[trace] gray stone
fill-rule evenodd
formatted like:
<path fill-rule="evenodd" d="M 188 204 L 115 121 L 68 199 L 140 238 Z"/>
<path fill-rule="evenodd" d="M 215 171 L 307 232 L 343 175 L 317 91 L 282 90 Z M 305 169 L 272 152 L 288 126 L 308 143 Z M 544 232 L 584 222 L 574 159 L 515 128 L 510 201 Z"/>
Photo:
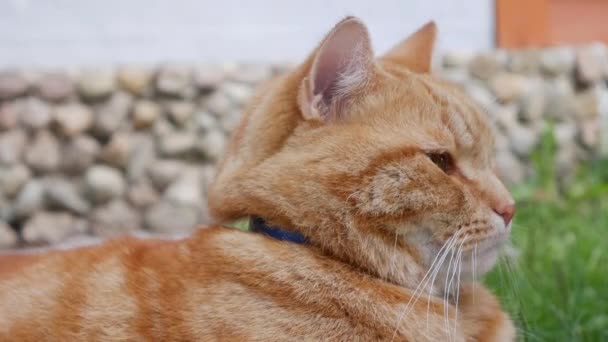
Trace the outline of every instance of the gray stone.
<path fill-rule="evenodd" d="M 38 95 L 43 99 L 49 101 L 61 101 L 69 98 L 73 96 L 75 91 L 73 82 L 70 76 L 63 72 L 46 72 L 37 80 L 36 86 Z"/>
<path fill-rule="evenodd" d="M 591 84 L 599 82 L 603 78 L 608 76 L 608 54 L 607 47 L 600 43 L 596 43 L 579 48 L 577 52 L 577 76 L 579 81 L 586 84 Z"/>
<path fill-rule="evenodd" d="M 442 59 L 442 63 L 443 67 L 451 69 L 456 69 L 454 68 L 462 69 L 466 68 L 469 64 L 473 58 L 473 54 L 469 52 L 465 51 L 450 51 L 443 54 Z"/>
<path fill-rule="evenodd" d="M 577 109 L 575 103 L 574 94 L 569 83 L 564 85 L 565 79 L 560 79 L 549 85 L 549 86 L 545 93 L 547 97 L 545 116 L 557 122 L 567 121 L 572 119 Z"/>
<path fill-rule="evenodd" d="M 227 133 L 231 133 L 238 125 L 240 123 L 241 115 L 240 111 L 236 110 L 234 110 L 221 116 L 219 122 L 219 126 Z"/>
<path fill-rule="evenodd" d="M 0 104 L 0 131 L 10 130 L 15 128 L 17 126 L 18 120 L 17 106 L 12 102 L 4 102 Z"/>
<path fill-rule="evenodd" d="M 145 175 L 146 170 L 153 162 L 156 158 L 156 148 L 151 136 L 147 135 L 131 135 L 132 152 L 130 154 L 127 169 L 128 180 L 132 182 L 134 181 L 141 180 Z"/>
<path fill-rule="evenodd" d="M 527 78 L 525 76 L 513 73 L 504 72 L 500 72 L 491 77 L 489 81 L 489 87 L 498 100 L 505 104 L 519 99 L 524 94 L 530 90 L 530 85 Z"/>
<path fill-rule="evenodd" d="M 140 100 L 135 103 L 132 115 L 133 115 L 133 119 L 134 127 L 138 129 L 146 128 L 151 127 L 154 123 L 162 114 L 162 110 L 160 106 L 153 102 L 149 100 Z"/>
<path fill-rule="evenodd" d="M 252 85 L 256 85 L 271 78 L 272 76 L 272 71 L 270 67 L 266 65 L 257 64 L 246 64 L 238 66 L 233 72 L 231 72 L 228 76 L 229 79 L 236 82 L 241 83 Z"/>
<path fill-rule="evenodd" d="M 0 221 L 2 221 L 9 222 L 13 220 L 14 214 L 13 205 L 13 201 L 10 200 L 6 198 L 4 194 L 0 192 Z"/>
<path fill-rule="evenodd" d="M 446 69 L 441 71 L 440 74 L 442 78 L 449 80 L 456 83 L 464 85 L 470 82 L 470 75 L 468 69 L 460 68 L 456 68 L 452 69 Z"/>
<path fill-rule="evenodd" d="M 224 80 L 225 76 L 224 72 L 220 67 L 216 66 L 209 66 L 205 65 L 196 67 L 194 73 L 194 82 L 196 86 L 200 89 L 204 91 L 208 91 L 217 88 Z"/>
<path fill-rule="evenodd" d="M 540 63 L 541 71 L 548 75 L 553 76 L 567 74 L 571 72 L 574 68 L 576 59 L 576 52 L 570 47 L 553 47 L 549 48 L 543 49 L 540 55 Z"/>
<path fill-rule="evenodd" d="M 64 178 L 53 177 L 46 180 L 45 188 L 46 202 L 49 206 L 55 209 L 63 209 L 68 210 L 74 213 L 82 215 L 89 211 L 90 207 L 88 203 L 81 195 L 76 187 L 76 185 Z"/>
<path fill-rule="evenodd" d="M 499 178 L 508 185 L 512 185 L 519 184 L 524 180 L 525 176 L 525 172 L 524 168 L 522 164 L 513 154 L 508 151 L 502 151 L 496 154 L 496 167 L 497 173 Z"/>
<path fill-rule="evenodd" d="M 0 221 L 0 249 L 6 249 L 11 248 L 16 246 L 18 242 L 18 236 L 16 232 L 5 222 Z"/>
<path fill-rule="evenodd" d="M 61 161 L 61 155 L 60 146 L 56 138 L 47 130 L 40 130 L 35 136 L 33 140 L 26 148 L 24 155 L 25 163 L 33 170 L 39 173 L 54 172 L 59 168 Z"/>
<path fill-rule="evenodd" d="M 498 105 L 491 107 L 490 114 L 494 119 L 498 126 L 505 131 L 509 131 L 513 127 L 518 125 L 517 114 L 518 114 L 518 110 L 517 106 L 513 105 Z"/>
<path fill-rule="evenodd" d="M 28 168 L 21 164 L 15 164 L 15 165 L 4 167 L 0 167 L 0 192 L 4 193 L 7 197 L 12 198 L 18 194 L 21 189 L 25 184 L 31 177 L 31 173 Z"/>
<path fill-rule="evenodd" d="M 160 139 L 174 132 L 175 130 L 173 126 L 170 122 L 164 118 L 155 121 L 153 128 L 153 133 L 155 137 L 155 138 Z"/>
<path fill-rule="evenodd" d="M 154 75 L 154 74 L 151 68 L 149 68 L 138 66 L 131 65 L 129 66 L 125 66 L 119 69 L 118 74 L 118 81 L 121 88 L 133 94 L 138 96 L 142 95 L 148 91 L 151 85 Z"/>
<path fill-rule="evenodd" d="M 51 122 L 52 116 L 50 107 L 44 102 L 36 98 L 31 97 L 22 101 L 18 107 L 19 117 L 20 123 L 25 127 L 31 130 L 35 130 L 44 128 Z"/>
<path fill-rule="evenodd" d="M 128 164 L 131 151 L 131 140 L 129 135 L 124 133 L 119 132 L 113 135 L 109 142 L 102 148 L 100 155 L 100 159 L 105 162 L 115 167 L 120 168 L 125 168 Z"/>
<path fill-rule="evenodd" d="M 103 237 L 113 237 L 137 231 L 141 228 L 141 219 L 137 212 L 127 203 L 122 200 L 114 200 L 94 210 L 90 217 L 91 230 L 95 235 Z"/>
<path fill-rule="evenodd" d="M 510 143 L 504 132 L 495 127 L 493 130 L 493 132 L 495 140 L 495 149 L 497 152 L 501 152 L 505 151 L 511 154 L 510 149 Z"/>
<path fill-rule="evenodd" d="M 204 111 L 200 111 L 195 114 L 195 115 L 197 127 L 203 132 L 208 132 L 216 128 L 217 126 L 217 120 L 208 112 Z"/>
<path fill-rule="evenodd" d="M 188 233 L 194 230 L 201 221 L 202 219 L 202 214 L 200 209 L 194 207 L 175 204 L 168 201 L 160 201 L 155 205 L 146 210 L 144 220 L 146 228 L 151 231 L 159 233 L 170 234 Z"/>
<path fill-rule="evenodd" d="M 112 93 L 116 86 L 116 76 L 114 71 L 110 68 L 87 68 L 82 70 L 77 83 L 77 87 L 80 93 L 84 98 L 91 99 L 97 99 L 107 97 Z"/>
<path fill-rule="evenodd" d="M 167 65 L 160 68 L 156 83 L 156 87 L 158 91 L 166 95 L 189 98 L 194 95 L 193 77 L 191 67 L 180 65 Z"/>
<path fill-rule="evenodd" d="M 88 195 L 91 201 L 95 203 L 104 203 L 114 198 L 122 196 L 125 191 L 125 182 L 121 174 L 117 169 L 102 165 L 95 165 L 87 170 L 85 177 L 85 181 Z"/>
<path fill-rule="evenodd" d="M 100 145 L 96 140 L 86 135 L 81 135 L 70 139 L 63 149 L 62 166 L 63 170 L 69 173 L 81 173 L 94 163 L 100 151 Z"/>
<path fill-rule="evenodd" d="M 608 97 L 602 96 L 600 99 L 600 114 L 598 118 L 598 122 L 599 130 L 603 134 L 600 134 L 598 146 L 597 151 L 598 157 L 608 159 L 608 134 L 605 133 L 608 132 Z"/>
<path fill-rule="evenodd" d="M 532 92 L 524 94 L 521 100 L 520 105 L 519 119 L 524 122 L 529 123 L 541 121 L 547 107 L 547 100 L 545 95 L 543 91 L 532 91 Z"/>
<path fill-rule="evenodd" d="M 231 101 L 225 93 L 219 90 L 216 90 L 204 101 L 203 106 L 212 113 L 218 116 L 221 116 L 231 111 L 234 107 Z"/>
<path fill-rule="evenodd" d="M 575 140 L 577 133 L 577 128 L 575 124 L 571 123 L 556 123 L 553 130 L 554 136 L 558 146 L 561 148 L 568 145 L 574 145 Z"/>
<path fill-rule="evenodd" d="M 22 95 L 26 93 L 29 87 L 29 83 L 27 79 L 24 74 L 18 71 L 12 70 L 5 71 L 0 71 L 0 100 L 11 99 Z"/>
<path fill-rule="evenodd" d="M 502 67 L 502 63 L 501 58 L 494 54 L 490 53 L 486 53 L 484 54 L 480 54 L 472 58 L 469 64 L 469 71 L 473 77 L 483 80 L 487 80 L 500 71 Z"/>
<path fill-rule="evenodd" d="M 127 198 L 130 204 L 139 209 L 145 209 L 158 202 L 160 196 L 158 192 L 149 182 L 140 180 L 136 183 L 130 186 L 127 192 Z"/>
<path fill-rule="evenodd" d="M 273 67 L 273 71 L 274 75 L 279 75 L 294 70 L 299 64 L 296 63 L 292 61 L 283 61 L 276 63 Z"/>
<path fill-rule="evenodd" d="M 13 211 L 16 218 L 24 218 L 29 216 L 43 208 L 45 204 L 45 187 L 43 181 L 39 179 L 31 179 L 23 186 L 14 203 Z"/>
<path fill-rule="evenodd" d="M 27 136 L 24 131 L 17 129 L 1 133 L 0 134 L 0 164 L 9 165 L 19 162 L 22 156 L 26 144 Z"/>
<path fill-rule="evenodd" d="M 217 161 L 223 154 L 225 148 L 226 142 L 226 138 L 223 132 L 216 130 L 212 130 L 207 132 L 197 144 L 197 147 L 200 152 L 210 160 Z"/>
<path fill-rule="evenodd" d="M 608 97 L 608 89 L 601 85 L 596 85 L 598 86 L 591 87 L 582 92 L 576 94 L 575 99 L 575 107 L 576 111 L 574 113 L 579 120 L 585 120 L 597 118 L 600 114 L 603 99 Z"/>
<path fill-rule="evenodd" d="M 160 191 L 164 191 L 168 185 L 180 177 L 183 173 L 185 169 L 185 165 L 182 161 L 176 160 L 166 159 L 162 159 L 156 161 L 150 165 L 147 173 L 150 179 L 156 188 Z"/>
<path fill-rule="evenodd" d="M 63 105 L 57 106 L 54 113 L 54 120 L 57 127 L 61 134 L 68 137 L 76 136 L 88 130 L 93 125 L 93 114 L 90 108 L 79 103 L 70 103 Z"/>
<path fill-rule="evenodd" d="M 199 171 L 195 169 L 186 169 L 178 179 L 171 183 L 164 193 L 163 198 L 170 201 L 171 203 L 198 208 L 202 207 L 203 203 L 203 190 Z"/>
<path fill-rule="evenodd" d="M 122 92 L 115 92 L 110 98 L 97 109 L 94 120 L 93 131 L 95 135 L 103 137 L 108 137 L 118 130 L 124 123 L 131 109 L 133 99 L 129 94 Z"/>
<path fill-rule="evenodd" d="M 215 167 L 212 165 L 204 165 L 200 167 L 200 179 L 205 197 L 207 196 L 209 188 L 215 177 Z"/>
<path fill-rule="evenodd" d="M 169 116 L 173 122 L 180 126 L 185 126 L 186 124 L 193 115 L 195 109 L 194 105 L 190 102 L 184 101 L 170 101 L 167 105 Z"/>
<path fill-rule="evenodd" d="M 87 225 L 85 221 L 77 218 L 67 213 L 60 213 L 43 211 L 37 213 L 25 222 L 22 233 L 24 240 L 30 244 L 55 244 L 60 242 L 68 237 L 83 233 L 87 231 Z"/>
<path fill-rule="evenodd" d="M 226 94 L 227 97 L 233 102 L 239 105 L 246 103 L 251 97 L 253 95 L 253 91 L 252 87 L 244 84 L 232 82 L 224 82 L 220 88 L 220 91 Z"/>
<path fill-rule="evenodd" d="M 159 147 L 161 154 L 165 156 L 172 157 L 185 156 L 194 152 L 195 152 L 196 143 L 197 139 L 193 133 L 187 132 L 175 132 L 166 135 L 161 138 Z"/>
<path fill-rule="evenodd" d="M 559 183 L 564 184 L 571 182 L 576 172 L 579 162 L 578 155 L 580 154 L 575 145 L 564 145 L 559 148 L 556 154 L 555 159 L 555 169 L 557 179 Z"/>
<path fill-rule="evenodd" d="M 510 127 L 507 133 L 513 152 L 522 157 L 527 157 L 530 155 L 537 143 L 539 138 L 539 134 L 532 128 L 527 126 L 519 125 L 515 125 Z"/>
<path fill-rule="evenodd" d="M 526 50 L 513 51 L 510 56 L 510 60 L 508 64 L 509 70 L 516 73 L 527 74 L 535 74 L 540 71 L 541 59 L 541 54 L 539 50 L 533 49 Z"/>
<path fill-rule="evenodd" d="M 583 145 L 585 147 L 592 150 L 596 149 L 599 143 L 600 133 L 600 126 L 597 119 L 591 119 L 582 122 L 579 127 L 579 139 Z"/>

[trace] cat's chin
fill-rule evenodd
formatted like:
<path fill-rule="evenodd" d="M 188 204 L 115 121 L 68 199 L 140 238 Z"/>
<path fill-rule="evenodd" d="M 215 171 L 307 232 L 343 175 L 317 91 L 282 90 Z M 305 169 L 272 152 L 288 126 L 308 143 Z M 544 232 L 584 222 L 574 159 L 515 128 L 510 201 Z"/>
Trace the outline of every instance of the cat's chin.
<path fill-rule="evenodd" d="M 476 248 L 471 249 L 462 255 L 461 265 L 459 269 L 461 277 L 463 277 L 470 280 L 478 278 L 492 269 L 495 265 L 504 245 L 508 238 L 508 234 L 499 234 L 499 235 L 481 242 L 477 246 Z"/>
<path fill-rule="evenodd" d="M 470 248 L 461 252 L 459 259 L 456 252 L 453 257 L 449 253 L 442 263 L 441 269 L 437 275 L 438 279 L 444 279 L 437 284 L 442 284 L 446 277 L 449 279 L 453 278 L 455 282 L 460 274 L 460 282 L 464 281 L 479 280 L 482 276 L 493 268 L 496 263 L 504 245 L 508 239 L 510 227 L 507 227 L 507 229 L 489 238 L 479 242 L 476 247 Z"/>

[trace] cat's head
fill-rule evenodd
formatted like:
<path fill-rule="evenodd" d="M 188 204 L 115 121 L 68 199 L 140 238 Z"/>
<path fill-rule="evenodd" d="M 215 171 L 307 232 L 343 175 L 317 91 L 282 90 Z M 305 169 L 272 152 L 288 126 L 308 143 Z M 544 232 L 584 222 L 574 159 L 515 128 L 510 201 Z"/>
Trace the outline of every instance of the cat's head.
<path fill-rule="evenodd" d="M 210 210 L 219 220 L 228 220 L 251 215 L 261 216 L 274 224 L 301 232 L 309 238 L 311 244 L 336 257 L 396 283 L 411 285 L 409 279 L 418 279 L 448 251 L 441 270 L 447 270 L 447 260 L 461 256 L 461 273 L 469 275 L 476 266 L 478 273 L 488 270 L 495 261 L 498 248 L 509 235 L 514 209 L 513 199 L 495 174 L 493 134 L 484 114 L 459 87 L 429 75 L 436 30 L 434 23 L 429 23 L 380 58 L 374 57 L 367 29 L 358 18 L 345 18 L 331 31 L 303 64 L 294 71 L 271 82 L 262 88 L 247 110 L 219 167 L 217 179 L 210 191 Z M 474 268 L 470 261 L 475 253 L 478 259 Z"/>

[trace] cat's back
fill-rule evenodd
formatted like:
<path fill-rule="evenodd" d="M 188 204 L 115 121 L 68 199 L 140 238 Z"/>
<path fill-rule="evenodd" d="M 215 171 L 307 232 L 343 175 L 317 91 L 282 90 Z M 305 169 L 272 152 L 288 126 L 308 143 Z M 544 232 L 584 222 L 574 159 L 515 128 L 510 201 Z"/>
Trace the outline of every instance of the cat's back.
<path fill-rule="evenodd" d="M 176 243 L 172 241 L 142 240 L 125 238 L 93 246 L 61 251 L 57 250 L 31 254 L 0 255 L 0 340 L 6 340 L 7 336 L 12 340 L 72 340 L 86 336 L 94 339 L 131 337 L 129 324 L 139 313 L 138 294 L 149 294 L 148 288 L 155 285 L 150 282 L 151 277 L 141 277 L 145 274 L 143 265 L 149 263 L 151 269 L 161 267 L 161 264 L 155 265 L 146 260 L 154 254 L 170 256 Z M 166 258 L 168 264 L 172 258 Z"/>
<path fill-rule="evenodd" d="M 277 340 L 292 338 L 339 339 L 383 333 L 388 337 L 394 330 L 377 322 L 395 316 L 389 307 L 404 300 L 404 294 L 394 286 L 380 284 L 340 263 L 331 260 L 305 246 L 269 239 L 262 235 L 221 227 L 200 229 L 188 239 L 173 241 L 122 239 L 90 247 L 25 256 L 0 256 L 0 340 L 38 341 L 43 340 L 175 340 Z"/>
<path fill-rule="evenodd" d="M 285 329 L 286 322 L 268 321 L 256 318 L 269 314 L 292 318 L 289 330 L 305 325 L 295 319 L 299 311 L 307 316 L 300 306 L 294 277 L 314 277 L 312 255 L 306 249 L 270 240 L 260 235 L 222 227 L 202 227 L 193 236 L 182 240 L 142 240 L 130 238 L 119 239 L 98 245 L 69 250 L 32 254 L 0 255 L 0 340 L 71 340 L 75 339 L 104 340 L 174 339 L 177 335 L 188 340 L 199 340 L 203 337 L 241 338 L 249 339 L 245 331 L 271 332 Z"/>

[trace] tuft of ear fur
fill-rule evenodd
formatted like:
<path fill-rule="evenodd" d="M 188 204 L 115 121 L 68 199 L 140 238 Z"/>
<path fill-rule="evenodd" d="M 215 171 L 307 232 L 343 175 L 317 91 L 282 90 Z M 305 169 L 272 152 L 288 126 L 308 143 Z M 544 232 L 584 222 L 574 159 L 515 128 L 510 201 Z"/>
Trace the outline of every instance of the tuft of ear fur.
<path fill-rule="evenodd" d="M 415 72 L 422 73 L 429 73 L 431 69 L 433 50 L 437 32 L 437 28 L 434 21 L 430 21 L 403 41 L 395 46 L 384 55 L 381 59 L 387 62 L 397 64 L 405 67 Z"/>
<path fill-rule="evenodd" d="M 298 104 L 305 119 L 309 120 L 330 121 L 338 119 L 344 114 L 345 107 L 348 103 L 370 80 L 373 68 L 374 58 L 368 31 L 364 24 L 356 17 L 347 17 L 337 24 L 328 34 L 313 54 L 313 61 L 310 69 L 302 81 L 298 96 Z"/>

